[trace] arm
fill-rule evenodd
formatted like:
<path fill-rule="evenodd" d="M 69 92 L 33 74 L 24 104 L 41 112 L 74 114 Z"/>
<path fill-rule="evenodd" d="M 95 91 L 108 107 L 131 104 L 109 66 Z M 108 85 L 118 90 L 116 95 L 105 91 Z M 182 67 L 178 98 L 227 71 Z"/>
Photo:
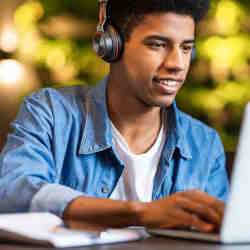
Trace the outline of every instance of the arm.
<path fill-rule="evenodd" d="M 72 201 L 66 208 L 63 214 L 64 221 L 69 227 L 77 229 L 88 228 L 123 227 L 137 225 L 135 226 L 140 226 L 160 228 L 193 227 L 201 231 L 206 232 L 217 230 L 220 226 L 224 211 L 224 203 L 198 190 L 190 190 L 185 192 L 175 194 L 159 200 L 147 203 L 132 201 L 128 202 L 111 200 L 109 199 L 96 198 L 80 197 Z"/>
<path fill-rule="evenodd" d="M 54 126 L 53 101 L 57 98 L 54 94 L 48 91 L 43 91 L 33 94 L 24 101 L 17 118 L 12 124 L 14 129 L 14 133 L 8 136 L 8 141 L 0 156 L 0 213 L 36 211 L 51 212 L 61 216 L 62 212 L 67 204 L 77 197 L 84 194 L 59 184 L 60 170 L 53 153 Z M 60 108 L 62 105 L 56 105 L 56 112 L 63 112 Z"/>

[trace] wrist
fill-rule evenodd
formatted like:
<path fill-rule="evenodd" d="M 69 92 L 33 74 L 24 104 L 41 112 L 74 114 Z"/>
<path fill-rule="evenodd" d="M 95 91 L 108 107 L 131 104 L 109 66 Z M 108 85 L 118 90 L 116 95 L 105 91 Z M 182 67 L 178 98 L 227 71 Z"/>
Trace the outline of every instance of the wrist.
<path fill-rule="evenodd" d="M 129 207 L 130 211 L 134 214 L 134 222 L 133 224 L 137 226 L 147 226 L 147 220 L 146 220 L 149 208 L 149 204 L 151 203 L 142 202 L 132 201 L 130 202 L 129 203 Z"/>

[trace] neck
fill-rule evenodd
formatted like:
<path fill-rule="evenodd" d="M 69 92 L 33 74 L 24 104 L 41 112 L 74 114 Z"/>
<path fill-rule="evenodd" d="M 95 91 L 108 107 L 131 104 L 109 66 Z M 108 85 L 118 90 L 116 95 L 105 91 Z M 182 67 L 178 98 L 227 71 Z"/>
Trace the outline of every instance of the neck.
<path fill-rule="evenodd" d="M 126 100 L 124 103 L 124 89 L 120 88 L 121 84 L 117 84 L 116 79 L 112 76 L 110 76 L 107 89 L 107 101 L 109 116 L 111 120 L 114 125 L 119 131 L 126 141 L 129 146 L 130 150 L 135 153 L 143 153 L 147 151 L 154 143 L 159 133 L 162 124 L 161 117 L 161 111 L 160 107 L 151 107 L 137 100 L 133 97 L 126 96 Z"/>

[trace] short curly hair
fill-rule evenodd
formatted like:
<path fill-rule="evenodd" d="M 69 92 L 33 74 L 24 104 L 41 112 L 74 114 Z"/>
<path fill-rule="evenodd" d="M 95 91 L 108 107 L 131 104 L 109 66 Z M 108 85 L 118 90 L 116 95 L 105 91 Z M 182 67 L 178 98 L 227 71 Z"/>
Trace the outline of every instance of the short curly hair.
<path fill-rule="evenodd" d="M 146 15 L 157 13 L 174 12 L 172 13 L 187 15 L 191 16 L 197 24 L 205 16 L 210 8 L 210 0 L 109 0 L 108 5 L 108 13 L 109 19 L 113 26 L 118 30 L 125 41 L 128 41 L 131 33 L 136 26 L 141 23 Z"/>

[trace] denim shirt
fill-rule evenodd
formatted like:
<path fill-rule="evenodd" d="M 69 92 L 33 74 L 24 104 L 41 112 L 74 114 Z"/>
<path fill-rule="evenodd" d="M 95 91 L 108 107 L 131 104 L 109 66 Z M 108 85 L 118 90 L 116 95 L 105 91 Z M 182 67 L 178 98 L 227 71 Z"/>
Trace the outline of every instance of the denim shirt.
<path fill-rule="evenodd" d="M 124 169 L 124 165 L 117 153 L 112 141 L 112 136 L 106 101 L 106 95 L 107 77 L 95 87 L 77 86 L 56 89 L 45 89 L 35 92 L 25 99 L 16 120 L 12 124 L 14 131 L 8 138 L 7 142 L 0 156 L 0 213 L 36 211 L 51 212 L 61 217 L 65 208 L 72 200 L 82 196 L 108 198 L 114 189 Z M 219 136 L 215 131 L 197 120 L 178 110 L 174 102 L 171 107 L 167 109 L 166 124 L 168 131 L 165 144 L 153 184 L 152 201 L 164 197 L 176 192 L 193 189 L 199 189 L 226 202 L 228 192 L 228 181 L 225 166 L 225 155 Z"/>

